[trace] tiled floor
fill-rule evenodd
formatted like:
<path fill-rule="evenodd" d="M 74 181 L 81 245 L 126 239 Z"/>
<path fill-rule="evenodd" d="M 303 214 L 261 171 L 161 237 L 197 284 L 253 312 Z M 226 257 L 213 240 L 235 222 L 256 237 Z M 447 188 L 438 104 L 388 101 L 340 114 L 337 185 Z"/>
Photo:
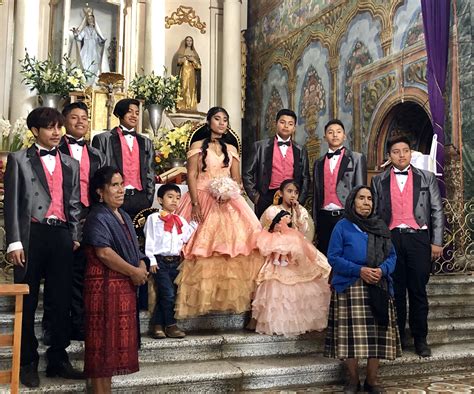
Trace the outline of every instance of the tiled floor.
<path fill-rule="evenodd" d="M 466 372 L 464 373 L 455 373 L 443 375 L 423 376 L 414 376 L 399 378 L 386 378 L 381 381 L 385 393 L 396 394 L 400 393 L 407 394 L 443 394 L 454 393 L 458 394 L 463 393 L 474 393 L 474 372 Z M 317 393 L 341 393 L 343 389 L 343 385 L 329 385 L 327 386 L 296 388 L 292 390 L 272 391 L 271 393 L 278 394 L 306 393 L 308 392 Z"/>

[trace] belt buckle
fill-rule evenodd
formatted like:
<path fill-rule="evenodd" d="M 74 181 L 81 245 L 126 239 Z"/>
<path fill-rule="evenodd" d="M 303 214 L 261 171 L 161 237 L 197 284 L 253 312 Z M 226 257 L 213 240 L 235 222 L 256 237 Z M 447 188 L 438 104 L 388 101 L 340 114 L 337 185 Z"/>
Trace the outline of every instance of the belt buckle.
<path fill-rule="evenodd" d="M 135 189 L 126 189 L 126 190 L 125 194 L 131 196 L 133 196 L 135 193 Z"/>
<path fill-rule="evenodd" d="M 46 220 L 46 224 L 52 226 L 56 226 L 58 225 L 57 220 L 56 218 L 48 217 Z"/>
<path fill-rule="evenodd" d="M 340 216 L 341 212 L 340 210 L 334 210 L 332 211 L 331 212 L 331 216 L 335 217 Z"/>

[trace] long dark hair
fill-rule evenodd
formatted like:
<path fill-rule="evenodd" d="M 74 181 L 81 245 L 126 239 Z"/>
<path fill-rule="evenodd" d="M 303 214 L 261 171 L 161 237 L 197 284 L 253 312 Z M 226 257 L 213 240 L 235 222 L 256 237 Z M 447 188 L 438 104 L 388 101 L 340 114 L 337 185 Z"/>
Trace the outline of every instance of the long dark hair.
<path fill-rule="evenodd" d="M 268 230 L 271 234 L 273 232 L 276 225 L 277 224 L 279 223 L 284 216 L 291 216 L 291 215 L 288 211 L 284 210 L 281 210 L 273 219 L 271 224 Z M 291 227 L 292 223 L 290 222 L 288 226 Z"/>
<path fill-rule="evenodd" d="M 90 181 L 89 188 L 89 194 L 93 203 L 100 203 L 100 196 L 97 192 L 97 188 L 103 190 L 107 184 L 110 184 L 112 179 L 115 174 L 120 174 L 123 178 L 123 176 L 119 169 L 115 167 L 111 166 L 104 166 L 97 170 L 93 176 Z"/>
<path fill-rule="evenodd" d="M 207 167 L 206 163 L 207 151 L 211 137 L 210 121 L 215 114 L 222 112 L 226 115 L 229 121 L 229 116 L 227 111 L 221 107 L 212 107 L 208 112 L 206 117 L 207 123 L 207 137 L 203 141 L 201 149 L 202 155 L 202 171 L 205 172 Z M 223 166 L 228 168 L 230 159 L 228 154 L 226 142 L 226 133 L 217 141 L 219 141 L 222 151 L 224 155 L 224 159 Z"/>

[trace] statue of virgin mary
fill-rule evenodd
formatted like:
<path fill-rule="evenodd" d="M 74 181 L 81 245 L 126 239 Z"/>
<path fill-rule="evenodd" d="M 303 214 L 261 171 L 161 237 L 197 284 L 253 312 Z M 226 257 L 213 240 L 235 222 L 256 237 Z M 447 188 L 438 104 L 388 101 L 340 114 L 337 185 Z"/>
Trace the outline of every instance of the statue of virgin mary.
<path fill-rule="evenodd" d="M 89 78 L 87 82 L 90 84 L 94 84 L 97 78 L 100 73 L 109 71 L 109 67 L 105 51 L 104 50 L 106 39 L 102 33 L 95 19 L 92 8 L 86 7 L 84 10 L 84 18 L 79 27 L 71 29 L 74 35 L 75 41 L 76 58 L 79 62 L 83 70 L 87 70 L 95 74 Z"/>
<path fill-rule="evenodd" d="M 177 63 L 179 76 L 181 85 L 181 98 L 177 103 L 178 110 L 197 111 L 197 105 L 200 101 L 201 91 L 201 64 L 199 56 L 194 47 L 194 41 L 191 36 L 187 36 L 182 42 L 178 51 Z"/>

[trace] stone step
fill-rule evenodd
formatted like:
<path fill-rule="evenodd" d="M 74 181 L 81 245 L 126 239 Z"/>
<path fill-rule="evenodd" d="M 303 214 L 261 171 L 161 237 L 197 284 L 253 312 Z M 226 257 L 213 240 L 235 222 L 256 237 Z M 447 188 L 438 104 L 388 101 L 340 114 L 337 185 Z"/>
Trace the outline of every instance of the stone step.
<path fill-rule="evenodd" d="M 474 316 L 474 295 L 468 295 L 460 294 L 458 295 L 445 295 L 433 296 L 429 298 L 429 310 L 428 319 L 460 318 L 468 318 Z"/>
<path fill-rule="evenodd" d="M 429 325 L 428 342 L 431 344 L 446 344 L 453 343 L 470 342 L 474 343 L 474 317 L 470 318 L 446 319 L 435 319 L 429 321 Z"/>
<path fill-rule="evenodd" d="M 456 295 L 467 294 L 474 295 L 474 274 L 460 274 L 456 275 L 431 275 L 427 288 L 428 296 L 439 295 L 450 295 L 448 294 Z"/>
<path fill-rule="evenodd" d="M 122 393 L 183 392 L 222 392 L 279 388 L 288 388 L 307 385 L 318 386 L 342 381 L 343 373 L 342 364 L 337 360 L 327 359 L 315 354 L 298 356 L 233 359 L 213 361 L 185 362 L 169 362 L 157 364 L 147 363 L 140 364 L 140 371 L 134 374 L 114 377 L 112 381 L 113 391 Z M 463 371 L 470 370 L 474 362 L 474 344 L 464 345 L 446 345 L 433 347 L 433 356 L 429 358 L 421 358 L 411 352 L 407 352 L 400 358 L 393 361 L 381 361 L 380 377 L 435 374 L 442 368 L 444 372 Z M 85 392 L 85 381 L 69 381 L 58 379 L 48 379 L 41 373 L 41 386 L 37 389 L 27 389 L 22 387 L 21 393 L 68 392 Z"/>
<path fill-rule="evenodd" d="M 237 358 L 296 355 L 303 355 L 313 353 L 323 353 L 325 333 L 308 333 L 295 338 L 287 338 L 280 336 L 272 336 L 262 335 L 246 331 L 231 331 L 228 332 L 191 334 L 182 339 L 168 339 L 156 340 L 146 336 L 142 336 L 142 344 L 139 356 L 141 362 L 153 363 L 187 361 L 198 361 Z M 80 366 L 84 357 L 84 342 L 72 341 L 67 350 L 72 363 Z M 8 368 L 11 361 L 11 349 L 2 349 L 0 353 L 0 369 Z M 46 367 L 45 356 L 46 348 L 40 340 L 38 351 L 40 356 L 39 370 L 44 371 Z"/>

